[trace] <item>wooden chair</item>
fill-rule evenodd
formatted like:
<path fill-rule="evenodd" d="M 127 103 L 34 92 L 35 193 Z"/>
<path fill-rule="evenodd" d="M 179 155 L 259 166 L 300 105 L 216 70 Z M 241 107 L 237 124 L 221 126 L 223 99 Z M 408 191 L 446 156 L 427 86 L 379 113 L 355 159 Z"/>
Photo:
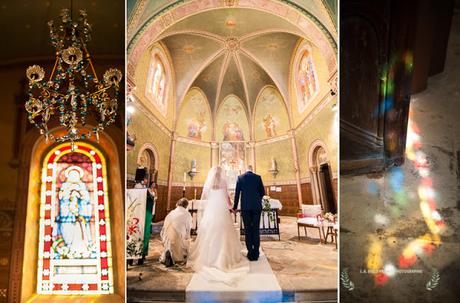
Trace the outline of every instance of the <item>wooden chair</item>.
<path fill-rule="evenodd" d="M 327 241 L 330 234 L 332 243 L 336 244 L 335 245 L 336 250 L 338 245 L 338 240 L 337 235 L 338 237 L 338 226 L 336 218 L 334 218 L 333 225 L 327 227 L 327 232 L 325 236 L 325 241 L 327 244 Z"/>
<path fill-rule="evenodd" d="M 307 237 L 307 228 L 313 228 L 318 229 L 319 238 L 321 243 L 323 242 L 321 231 L 321 225 L 320 221 L 322 217 L 322 212 L 321 205 L 302 205 L 302 209 L 300 211 L 297 216 L 298 237 L 300 241 L 300 227 L 304 227 L 305 235 Z"/>

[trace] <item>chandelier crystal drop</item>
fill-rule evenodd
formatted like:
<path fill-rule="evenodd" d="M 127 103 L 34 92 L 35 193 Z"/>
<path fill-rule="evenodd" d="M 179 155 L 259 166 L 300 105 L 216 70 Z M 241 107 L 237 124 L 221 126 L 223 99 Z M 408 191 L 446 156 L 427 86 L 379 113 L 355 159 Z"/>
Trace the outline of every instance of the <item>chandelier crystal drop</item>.
<path fill-rule="evenodd" d="M 80 10 L 77 22 L 73 21 L 69 9 L 62 9 L 59 22 L 49 21 L 48 24 L 51 43 L 56 51 L 56 60 L 49 79 L 45 77 L 45 71 L 40 65 L 33 65 L 27 68 L 26 75 L 29 81 L 28 98 L 25 104 L 25 108 L 28 113 L 28 120 L 39 129 L 46 141 L 59 142 L 71 141 L 73 150 L 75 140 L 84 140 L 93 136 L 99 139 L 99 133 L 116 120 L 120 83 L 123 74 L 118 69 L 110 68 L 104 74 L 100 81 L 97 76 L 89 53 L 86 47 L 91 38 L 91 26 L 87 20 L 87 15 L 84 10 Z M 50 132 L 47 125 L 54 115 L 58 115 L 59 123 L 66 129 L 66 133 L 59 136 Z M 91 129 L 84 128 L 90 114 L 95 118 L 95 126 Z"/>

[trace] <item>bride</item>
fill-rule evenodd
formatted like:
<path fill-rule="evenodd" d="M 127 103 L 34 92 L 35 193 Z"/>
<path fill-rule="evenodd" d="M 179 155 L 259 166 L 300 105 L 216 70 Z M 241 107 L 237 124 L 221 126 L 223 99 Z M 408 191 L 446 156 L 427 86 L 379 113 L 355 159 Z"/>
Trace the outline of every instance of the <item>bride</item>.
<path fill-rule="evenodd" d="M 239 237 L 235 229 L 231 215 L 229 210 L 232 206 L 227 189 L 227 184 L 224 178 L 222 167 L 217 166 L 212 168 L 209 173 L 203 189 L 202 198 L 203 208 L 197 232 L 197 237 L 191 248 L 187 263 L 187 267 L 191 267 L 209 281 L 217 281 L 232 285 L 245 273 L 249 272 L 249 265 L 243 256 L 241 251 L 242 249 Z"/>

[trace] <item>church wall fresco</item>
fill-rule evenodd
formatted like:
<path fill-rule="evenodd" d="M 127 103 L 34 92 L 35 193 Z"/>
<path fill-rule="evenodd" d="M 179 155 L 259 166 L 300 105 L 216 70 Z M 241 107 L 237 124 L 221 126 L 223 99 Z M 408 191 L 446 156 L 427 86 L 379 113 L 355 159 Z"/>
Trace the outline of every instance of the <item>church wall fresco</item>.
<path fill-rule="evenodd" d="M 152 113 L 171 131 L 173 127 L 173 121 L 175 106 L 174 101 L 174 94 L 171 83 L 173 82 L 173 78 L 172 69 L 169 63 L 170 61 L 164 50 L 159 44 L 155 44 L 146 51 L 143 55 L 137 66 L 134 78 L 134 82 L 136 85 L 133 93 L 140 102 Z M 156 73 L 157 69 L 155 69 L 158 63 L 165 69 L 165 77 L 160 74 Z"/>
<path fill-rule="evenodd" d="M 207 99 L 200 89 L 192 88 L 186 95 L 180 108 L 177 120 L 176 131 L 180 136 L 186 137 L 200 141 L 211 141 L 212 137 L 213 123 L 212 125 L 211 114 Z"/>
<path fill-rule="evenodd" d="M 291 109 L 293 122 L 293 126 L 297 127 L 302 121 L 330 92 L 331 87 L 328 83 L 330 75 L 327 69 L 326 63 L 320 50 L 304 40 L 299 45 L 296 50 L 291 63 L 290 82 L 290 90 Z"/>
<path fill-rule="evenodd" d="M 310 145 L 316 140 L 320 140 L 326 144 L 328 157 L 334 176 L 337 172 L 338 168 L 338 160 L 337 156 L 338 148 L 338 124 L 337 113 L 331 109 L 333 103 L 337 102 L 335 97 L 331 101 L 324 103 L 324 107 L 316 114 L 313 115 L 312 119 L 296 130 L 295 134 L 301 178 L 309 178 L 310 176 L 308 160 Z"/>
<path fill-rule="evenodd" d="M 281 96 L 275 88 L 269 86 L 264 88 L 259 95 L 255 110 L 254 119 L 254 132 L 255 140 L 258 141 L 272 138 L 286 133 L 289 129 L 289 120 L 287 111 Z"/>
<path fill-rule="evenodd" d="M 139 105 L 136 109 L 135 113 L 132 115 L 133 121 L 129 127 L 129 131 L 136 136 L 136 141 L 134 149 L 126 152 L 127 156 L 127 175 L 134 175 L 137 167 L 138 155 L 141 147 L 146 143 L 152 144 L 158 152 L 159 159 L 155 159 L 158 163 L 158 180 L 160 181 L 167 182 L 168 178 L 168 165 L 170 158 L 170 152 L 171 138 L 152 121 L 142 110 Z"/>
<path fill-rule="evenodd" d="M 242 102 L 234 95 L 228 95 L 218 108 L 215 126 L 215 137 L 217 141 L 249 141 L 250 136 L 248 119 Z"/>
<path fill-rule="evenodd" d="M 259 144 L 255 146 L 256 156 L 256 169 L 258 174 L 260 174 L 265 182 L 270 182 L 295 181 L 295 176 L 293 154 L 291 145 L 291 141 L 288 137 L 287 139 L 269 143 L 267 144 Z M 272 160 L 273 158 L 276 162 L 279 172 L 275 179 L 272 174 L 268 171 L 272 168 Z"/>
<path fill-rule="evenodd" d="M 196 160 L 196 167 L 198 174 L 193 178 L 193 182 L 188 175 L 186 181 L 187 186 L 191 186 L 192 183 L 203 185 L 207 177 L 207 173 L 211 167 L 211 150 L 210 146 L 196 144 L 185 142 L 177 141 L 175 147 L 173 171 L 173 183 L 182 185 L 184 180 L 184 172 L 187 172 L 191 170 L 191 166 L 192 160 Z"/>

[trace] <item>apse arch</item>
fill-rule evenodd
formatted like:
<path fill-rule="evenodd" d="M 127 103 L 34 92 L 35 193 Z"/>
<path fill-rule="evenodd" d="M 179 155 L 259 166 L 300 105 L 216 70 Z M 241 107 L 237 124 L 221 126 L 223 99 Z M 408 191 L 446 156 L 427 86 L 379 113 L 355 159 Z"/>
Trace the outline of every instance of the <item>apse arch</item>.
<path fill-rule="evenodd" d="M 39 133 L 32 129 L 25 134 L 23 142 L 32 142 L 32 144 L 24 144 L 19 157 L 20 161 L 17 191 L 17 211 L 15 215 L 14 241 L 12 249 L 13 253 L 10 265 L 11 270 L 9 296 L 12 301 L 19 302 L 33 302 L 41 300 L 48 300 L 53 301 L 66 300 L 67 296 L 45 294 L 37 295 L 40 240 L 39 228 L 41 213 L 40 209 L 42 198 L 46 196 L 46 192 L 42 197 L 43 163 L 47 154 L 60 144 L 49 144 Z M 110 182 L 107 187 L 107 197 L 110 205 L 107 209 L 111 222 L 123 222 L 124 218 L 123 210 L 124 206 L 121 161 L 119 154 L 123 153 L 123 134 L 121 130 L 112 127 L 101 133 L 98 142 L 86 140 L 82 145 L 91 145 L 100 152 L 101 157 L 105 158 L 107 177 Z M 112 294 L 105 294 L 107 301 L 123 302 L 125 284 L 124 277 L 124 250 L 114 249 L 124 246 L 124 227 L 119 224 L 113 224 L 106 231 L 110 237 L 113 248 L 111 262 L 112 269 L 113 289 Z M 64 133 L 65 129 L 61 127 L 56 127 L 51 130 L 57 134 Z M 88 286 L 88 290 L 92 290 L 94 286 Z M 68 290 L 72 290 L 72 286 L 68 285 Z M 87 128 L 92 129 L 88 124 Z M 77 146 L 81 142 L 76 142 Z"/>
<path fill-rule="evenodd" d="M 186 137 L 196 138 L 200 137 L 199 140 L 207 141 L 211 141 L 214 135 L 214 125 L 215 123 L 209 101 L 205 93 L 201 88 L 197 86 L 192 86 L 186 93 L 179 106 L 177 113 L 177 118 L 175 122 L 174 129 L 179 135 L 183 135 L 183 131 L 178 128 L 181 126 L 180 123 L 186 123 L 184 118 L 186 108 L 185 108 L 192 99 L 187 99 L 187 97 L 196 92 L 204 101 L 206 108 L 206 115 L 209 119 L 210 125 L 209 124 L 210 133 L 209 140 L 205 140 L 200 136 L 192 136 L 190 135 Z M 204 118 L 206 121 L 206 117 L 201 117 Z M 182 125 L 183 126 L 186 124 Z"/>
<path fill-rule="evenodd" d="M 255 102 L 253 110 L 251 114 L 252 126 L 251 128 L 252 136 L 255 140 L 259 140 L 260 139 L 256 136 L 257 118 L 257 111 L 259 107 L 261 100 L 262 95 L 268 90 L 273 90 L 279 99 L 281 106 L 282 109 L 284 109 L 284 112 L 287 118 L 287 122 L 288 122 L 287 128 L 285 132 L 286 134 L 292 127 L 292 123 L 290 114 L 287 106 L 285 101 L 283 97 L 279 91 L 275 86 L 271 85 L 264 85 L 260 90 L 256 98 L 256 102 Z M 279 135 L 275 135 L 273 136 L 268 136 L 268 138 L 277 136 Z"/>
<path fill-rule="evenodd" d="M 214 127 L 214 132 L 215 136 L 214 138 L 216 141 L 248 141 L 252 138 L 250 130 L 251 126 L 248 112 L 246 107 L 243 102 L 239 97 L 234 94 L 230 94 L 223 98 L 219 104 L 216 111 Z M 244 112 L 244 118 L 245 125 L 239 126 L 231 127 L 230 133 L 227 137 L 228 140 L 226 138 L 225 130 L 226 129 L 222 129 L 223 133 L 222 140 L 218 135 L 218 127 L 221 126 L 225 127 L 225 123 L 229 122 L 231 123 L 235 121 L 228 121 L 224 123 L 220 123 L 220 115 L 222 110 L 226 103 L 229 103 L 232 97 L 240 105 Z M 238 133 L 240 130 L 243 134 L 242 140 L 237 138 L 239 138 Z M 235 112 L 236 110 L 230 110 L 230 112 L 236 115 L 240 114 Z M 246 137 L 244 134 L 244 130 L 246 130 Z M 242 126 L 246 129 L 241 129 Z M 235 134 L 234 131 L 238 132 Z"/>

